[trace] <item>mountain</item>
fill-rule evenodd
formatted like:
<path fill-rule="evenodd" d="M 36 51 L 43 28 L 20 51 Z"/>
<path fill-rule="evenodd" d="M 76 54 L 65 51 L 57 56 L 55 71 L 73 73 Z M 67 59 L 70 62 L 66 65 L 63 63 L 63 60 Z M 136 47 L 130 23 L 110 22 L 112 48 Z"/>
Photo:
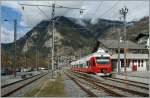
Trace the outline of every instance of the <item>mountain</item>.
<path fill-rule="evenodd" d="M 127 34 L 128 36 L 126 37 L 130 38 L 128 39 L 133 41 L 136 42 L 138 41 L 137 36 L 138 38 L 139 34 L 144 34 L 149 35 L 149 17 L 145 17 L 134 23 L 134 26 L 129 27 L 127 30 Z"/>
<path fill-rule="evenodd" d="M 98 19 L 97 23 L 93 24 L 92 24 L 90 19 L 77 19 L 61 16 L 59 17 L 55 17 L 56 23 L 55 22 L 55 27 L 56 27 L 54 36 L 55 40 L 55 45 L 54 49 L 55 51 L 55 55 L 60 56 L 64 56 L 68 58 L 71 58 L 71 56 L 75 56 L 78 57 L 86 55 L 92 52 L 95 47 L 96 45 L 97 47 L 97 39 L 114 39 L 118 38 L 117 32 L 117 28 L 118 28 L 122 29 L 121 32 L 123 32 L 122 30 L 123 26 L 123 22 L 110 20 L 102 19 Z M 25 64 L 25 54 L 27 58 L 27 65 L 30 66 L 35 66 L 36 58 L 36 54 L 40 55 L 39 56 L 39 65 L 42 66 L 47 66 L 50 59 L 49 57 L 48 59 L 48 54 L 52 55 L 51 54 L 52 38 L 52 21 L 48 21 L 44 20 L 46 21 L 42 21 L 32 29 L 28 32 L 27 31 L 26 35 L 21 38 L 17 40 L 17 62 L 18 66 L 24 66 Z M 136 38 L 140 32 L 148 32 L 149 31 L 148 26 L 149 21 L 147 17 L 145 17 L 139 21 L 135 21 L 127 23 L 127 31 L 128 39 L 136 42 Z M 8 43 L 10 44 L 1 44 L 3 52 L 2 57 L 2 65 L 7 65 L 5 61 L 8 61 L 4 59 L 12 60 L 13 60 L 13 54 L 14 52 L 13 43 Z M 57 61 L 57 58 L 55 58 L 55 61 Z M 8 54 L 10 58 L 8 59 Z"/>
<path fill-rule="evenodd" d="M 92 46 L 93 48 L 94 44 L 96 41 L 95 39 L 89 30 L 82 29 L 80 28 L 84 28 L 84 27 L 76 23 L 65 17 L 61 16 L 62 17 L 57 17 L 54 19 L 58 19 L 56 23 L 55 24 L 55 28 L 56 26 L 54 37 L 55 40 L 54 45 L 55 55 L 62 56 L 72 56 L 74 55 L 79 57 L 80 54 L 80 56 L 88 54 L 92 51 Z M 51 53 L 52 39 L 52 22 L 48 21 L 41 21 L 38 25 L 33 28 L 33 29 L 26 33 L 27 34 L 18 40 L 17 41 L 17 64 L 21 66 L 25 65 L 25 54 L 27 57 L 28 65 L 30 65 L 35 66 L 36 58 L 36 54 L 39 53 L 40 64 L 39 65 L 43 66 L 47 66 L 50 58 L 48 60 L 48 53 L 52 54 Z M 14 53 L 13 43 L 8 43 L 10 44 L 2 44 L 3 54 L 2 58 L 5 58 L 6 54 L 13 58 L 13 53 Z M 4 64 L 2 65 L 6 65 L 8 64 Z M 48 30 L 49 27 L 49 32 Z"/>
<path fill-rule="evenodd" d="M 137 43 L 137 39 L 138 41 L 137 37 L 139 36 L 139 34 L 143 33 L 147 35 L 149 34 L 149 17 L 145 17 L 143 18 L 138 21 L 132 21 L 128 23 L 127 24 L 127 39 Z M 122 36 L 123 34 L 123 26 L 122 24 L 118 24 L 118 25 L 111 26 L 111 27 L 105 30 L 104 31 L 99 37 L 101 39 L 117 39 L 118 37 L 117 29 L 121 29 L 120 33 L 121 33 Z"/>

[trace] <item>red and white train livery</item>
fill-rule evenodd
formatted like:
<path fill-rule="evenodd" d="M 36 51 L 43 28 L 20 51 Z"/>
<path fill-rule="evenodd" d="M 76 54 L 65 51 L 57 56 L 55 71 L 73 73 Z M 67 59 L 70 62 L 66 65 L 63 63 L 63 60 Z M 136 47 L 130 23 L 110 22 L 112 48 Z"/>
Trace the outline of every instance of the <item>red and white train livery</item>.
<path fill-rule="evenodd" d="M 110 74 L 112 70 L 112 66 L 110 56 L 107 52 L 106 54 L 102 49 L 101 51 L 99 51 L 95 53 L 91 54 L 76 61 L 71 62 L 71 70 L 82 72 L 89 73 L 97 74 L 101 76 L 108 76 L 112 74 Z"/>

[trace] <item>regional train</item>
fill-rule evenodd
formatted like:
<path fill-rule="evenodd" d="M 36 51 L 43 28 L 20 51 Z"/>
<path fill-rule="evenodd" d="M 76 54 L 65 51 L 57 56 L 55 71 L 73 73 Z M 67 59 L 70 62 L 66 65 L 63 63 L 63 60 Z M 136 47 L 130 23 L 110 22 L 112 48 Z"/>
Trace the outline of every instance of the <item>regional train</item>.
<path fill-rule="evenodd" d="M 98 49 L 100 50 L 96 52 L 80 59 L 72 62 L 70 63 L 71 65 L 71 70 L 76 71 L 88 73 L 96 74 L 100 76 L 111 76 L 112 66 L 110 54 L 106 53 L 103 49 Z"/>

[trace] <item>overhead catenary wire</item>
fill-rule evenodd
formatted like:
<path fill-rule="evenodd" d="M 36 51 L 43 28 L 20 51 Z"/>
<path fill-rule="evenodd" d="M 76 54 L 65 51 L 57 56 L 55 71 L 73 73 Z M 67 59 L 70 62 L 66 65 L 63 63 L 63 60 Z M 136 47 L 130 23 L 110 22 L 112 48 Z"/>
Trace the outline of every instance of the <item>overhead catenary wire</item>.
<path fill-rule="evenodd" d="M 137 21 L 135 20 L 137 20 L 136 17 L 135 18 L 136 14 L 135 16 L 134 13 L 133 14 L 131 10 L 136 9 L 137 11 L 144 10 L 142 9 L 141 8 L 144 2 L 146 2 L 148 1 L 144 1 L 141 3 L 140 3 L 132 8 L 130 8 L 130 10 L 128 14 L 129 20 L 131 16 L 132 17 L 135 17 L 133 20 Z M 147 3 L 145 3 L 145 4 L 146 4 Z M 128 7 L 128 6 L 127 5 L 127 7 Z M 127 21 L 128 21 L 128 20 L 127 19 Z"/>
<path fill-rule="evenodd" d="M 21 7 L 28 6 L 38 6 L 39 7 L 40 6 L 47 7 L 51 8 L 53 6 L 49 5 L 40 5 L 42 4 L 37 5 L 25 4 L 23 4 L 19 3 L 19 5 L 23 6 Z M 55 6 L 55 8 L 59 8 L 70 9 L 76 9 L 85 10 L 85 9 L 73 7 L 66 7 L 62 6 L 58 5 L 60 6 Z M 46 15 L 47 18 L 48 16 L 48 14 L 47 16 L 43 10 L 39 9 L 44 15 Z M 50 18 L 50 20 L 51 20 L 51 19 Z"/>
<path fill-rule="evenodd" d="M 98 17 L 102 17 L 106 15 L 107 14 L 118 5 L 119 1 L 117 1 L 114 5 L 107 10 Z"/>
<path fill-rule="evenodd" d="M 96 17 L 97 13 L 97 12 L 100 8 L 102 5 L 104 1 L 101 1 L 99 5 L 96 9 L 92 19 Z"/>
<path fill-rule="evenodd" d="M 45 17 L 49 18 L 51 18 L 47 16 L 49 15 L 46 15 L 44 11 L 40 8 L 38 7 L 40 6 L 36 6 L 41 12 Z M 18 3 L 22 8 L 23 6 L 23 12 L 25 10 L 23 5 L 19 4 L 19 1 Z M 56 22 L 61 18 L 59 17 L 54 21 Z M 34 28 L 32 27 L 26 26 L 28 27 L 24 27 L 27 28 Z M 28 15 L 25 16 L 28 18 Z M 50 21 L 52 20 L 50 19 L 49 19 Z M 66 12 L 68 11 L 67 9 Z M 64 14 L 65 14 L 65 13 L 64 12 Z M 48 27 L 47 26 L 47 28 L 48 28 Z"/>
<path fill-rule="evenodd" d="M 38 5 L 37 7 L 46 18 L 50 19 L 50 18 Z"/>
<path fill-rule="evenodd" d="M 115 4 L 103 13 L 98 16 L 97 17 L 98 18 L 100 18 L 106 15 L 119 4 L 119 2 L 118 0 Z M 103 2 L 101 2 L 96 10 L 94 15 L 93 16 L 94 17 L 90 19 L 92 20 L 96 17 L 94 16 L 95 14 L 96 15 L 99 9 L 102 5 L 103 4 L 105 3 Z"/>

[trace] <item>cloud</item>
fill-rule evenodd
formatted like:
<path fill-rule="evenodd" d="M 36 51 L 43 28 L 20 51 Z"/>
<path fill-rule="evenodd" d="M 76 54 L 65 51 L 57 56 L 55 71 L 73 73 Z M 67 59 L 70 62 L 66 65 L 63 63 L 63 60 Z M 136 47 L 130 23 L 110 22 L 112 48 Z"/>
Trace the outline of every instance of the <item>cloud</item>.
<path fill-rule="evenodd" d="M 14 41 L 14 30 L 12 29 L 10 30 L 3 26 L 1 28 L 1 43 L 9 43 Z M 17 39 L 18 39 L 24 35 L 25 35 L 28 30 L 26 28 L 22 29 L 19 29 L 18 27 L 17 32 Z"/>
<path fill-rule="evenodd" d="M 84 18 L 92 19 L 93 23 L 97 21 L 98 18 L 102 18 L 114 20 L 119 20 L 120 15 L 119 12 L 120 9 L 126 5 L 129 10 L 127 16 L 127 21 L 138 20 L 143 17 L 145 16 L 149 16 L 149 1 L 103 1 L 99 0 L 101 1 L 56 1 L 56 6 L 60 6 L 59 5 L 63 6 L 72 7 L 83 8 L 85 9 L 82 15 L 78 12 L 81 10 L 73 10 L 60 8 L 56 8 L 55 15 L 56 16 L 64 16 L 78 18 Z M 37 4 L 44 5 L 52 5 L 52 1 L 2 1 L 2 5 L 8 7 L 9 7 L 22 14 L 21 16 L 21 20 L 19 21 L 19 25 L 23 27 L 28 25 L 29 27 L 33 27 L 41 21 L 43 20 L 47 20 L 51 18 L 51 14 L 52 8 L 48 8 L 39 6 L 39 9 L 38 7 L 28 6 L 24 6 L 24 10 L 21 8 L 23 7 L 18 4 L 28 4 L 39 5 Z M 25 30 L 20 30 L 18 31 L 21 37 L 22 34 L 25 34 Z M 12 34 L 10 30 L 6 30 L 4 27 L 4 31 L 10 34 L 10 35 Z M 1 35 L 3 36 L 3 37 L 7 35 L 5 34 Z M 10 36 L 10 41 L 12 41 L 12 39 Z M 2 38 L 5 40 L 7 39 Z"/>
<path fill-rule="evenodd" d="M 140 18 L 146 15 L 149 15 L 149 5 L 148 1 L 56 1 L 56 6 L 60 5 L 69 7 L 73 7 L 84 8 L 86 9 L 81 17 L 79 10 L 76 10 L 62 9 L 57 8 L 56 11 L 56 16 L 62 16 L 62 15 L 70 17 L 81 18 L 90 18 L 95 19 L 99 18 L 114 19 L 119 19 L 119 9 L 125 6 L 127 6 L 129 10 L 128 17 L 130 17 L 126 20 L 130 21 L 136 18 Z M 43 20 L 47 20 L 49 19 L 45 16 L 51 16 L 51 8 L 41 7 L 37 8 L 39 7 L 24 6 L 24 10 L 22 10 L 20 5 L 18 4 L 20 3 L 38 5 L 38 4 L 43 5 L 51 5 L 52 3 L 52 1 L 14 1 L 4 1 L 2 4 L 13 8 L 21 12 L 23 16 L 23 18 L 27 23 L 27 24 L 31 26 L 35 26 L 38 23 Z M 39 9 L 39 8 L 42 9 L 43 13 L 44 11 L 46 15 L 43 14 Z M 100 3 L 102 5 L 99 7 Z M 106 12 L 108 13 L 105 13 Z"/>
<path fill-rule="evenodd" d="M 23 20 L 19 22 L 19 25 L 22 27 L 27 27 L 27 23 L 26 25 L 25 20 L 24 22 Z"/>
<path fill-rule="evenodd" d="M 13 42 L 14 38 L 14 34 L 13 31 L 9 30 L 2 26 L 1 29 L 1 43 L 8 43 Z"/>
<path fill-rule="evenodd" d="M 18 1 L 1 1 L 1 5 L 8 7 L 10 7 L 17 11 L 21 11 L 20 7 L 17 2 Z"/>
<path fill-rule="evenodd" d="M 43 7 L 39 6 L 39 7 L 28 6 L 24 6 L 24 10 L 22 11 L 25 21 L 26 19 L 27 24 L 31 26 L 35 26 L 37 24 L 41 21 L 43 20 L 47 20 L 51 18 L 51 14 L 52 8 L 47 7 Z M 68 9 L 61 8 L 60 10 L 60 8 L 56 8 L 55 11 L 55 16 L 70 16 L 68 15 L 74 16 L 78 16 L 77 11 L 77 10 L 72 10 L 71 12 L 73 13 L 67 13 L 71 11 Z M 57 5 L 55 6 L 63 5 L 61 6 L 74 7 L 78 7 L 80 8 L 82 6 L 82 2 L 80 1 L 74 1 L 74 3 L 71 2 L 73 1 L 65 1 L 67 2 L 61 1 L 57 1 L 56 3 Z M 38 2 L 30 1 L 23 1 L 25 2 L 20 2 L 20 4 L 27 4 L 40 5 L 38 4 L 43 5 L 50 5 L 50 6 L 52 5 L 52 1 L 36 1 Z M 79 13 L 79 11 L 78 9 L 78 13 Z M 47 17 L 48 16 L 50 17 Z"/>

